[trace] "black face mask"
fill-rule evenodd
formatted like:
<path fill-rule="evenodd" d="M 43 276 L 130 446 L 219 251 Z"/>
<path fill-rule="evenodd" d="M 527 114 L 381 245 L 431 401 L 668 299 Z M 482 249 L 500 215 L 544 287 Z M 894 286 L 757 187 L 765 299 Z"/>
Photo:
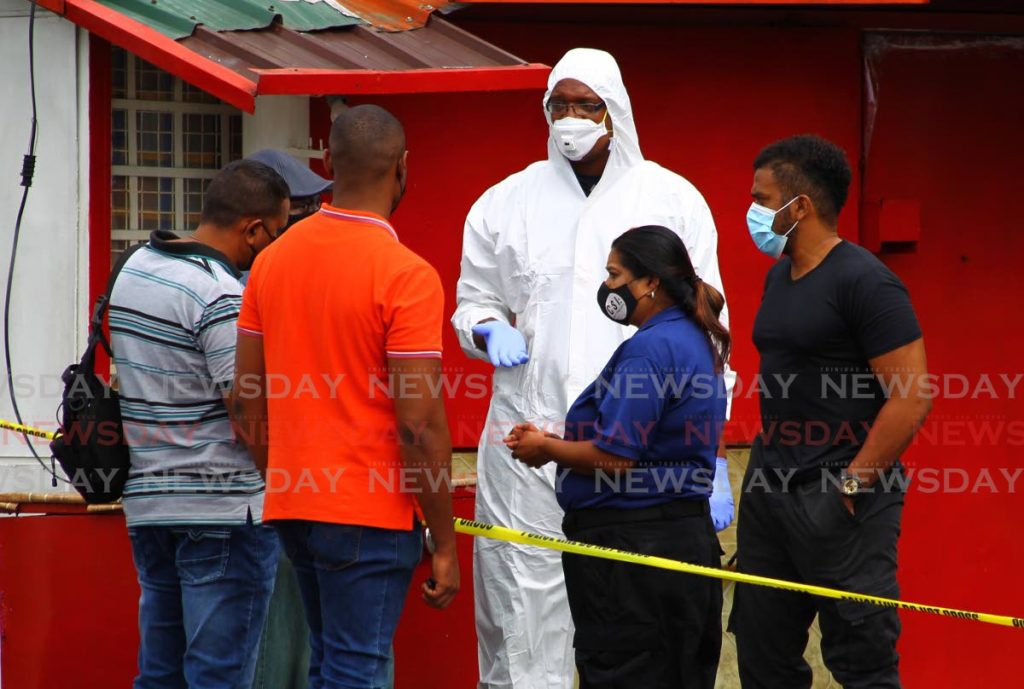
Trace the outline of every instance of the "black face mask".
<path fill-rule="evenodd" d="M 400 179 L 400 189 L 398 198 L 393 201 L 391 211 L 393 213 L 396 211 L 399 205 L 405 194 L 406 188 L 407 177 Z"/>
<path fill-rule="evenodd" d="M 598 290 L 597 297 L 598 303 L 605 316 L 618 323 L 627 324 L 639 302 L 628 289 L 631 281 L 613 289 L 602 282 Z"/>
<path fill-rule="evenodd" d="M 257 256 L 262 250 L 258 251 L 257 250 L 254 245 L 248 244 L 247 245 L 252 255 L 246 265 L 238 265 L 236 266 L 240 272 L 245 273 L 249 272 L 251 269 Z M 261 224 L 263 231 L 269 239 L 268 245 L 273 242 L 283 233 L 284 229 L 280 229 L 275 235 L 271 235 L 265 224 Z"/>

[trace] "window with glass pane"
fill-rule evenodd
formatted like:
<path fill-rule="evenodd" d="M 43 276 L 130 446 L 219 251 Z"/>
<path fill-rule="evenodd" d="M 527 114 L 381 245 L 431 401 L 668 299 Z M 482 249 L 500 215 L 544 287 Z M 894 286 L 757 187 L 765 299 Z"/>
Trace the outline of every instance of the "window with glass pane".
<path fill-rule="evenodd" d="M 185 227 L 194 228 L 199 224 L 203 201 L 206 188 L 211 180 L 205 179 L 187 178 L 183 180 L 184 184 L 184 207 Z"/>
<path fill-rule="evenodd" d="M 137 146 L 137 165 L 144 167 L 174 167 L 174 134 L 173 129 L 174 115 L 168 112 L 138 111 L 136 115 Z"/>
<path fill-rule="evenodd" d="M 132 226 L 129 220 L 130 209 L 129 204 L 129 187 L 128 176 L 113 175 L 112 180 L 111 224 L 113 230 L 128 230 Z"/>
<path fill-rule="evenodd" d="M 184 157 L 184 166 L 190 168 L 220 169 L 221 165 L 222 139 L 221 134 L 222 119 L 220 115 L 194 114 L 184 114 L 183 119 Z"/>
<path fill-rule="evenodd" d="M 111 138 L 112 142 L 111 229 L 112 260 L 131 244 L 146 240 L 151 231 L 162 229 L 187 234 L 198 225 L 205 192 L 210 180 L 223 165 L 242 156 L 241 113 L 204 91 L 191 85 L 119 48 L 112 50 L 112 105 Z"/>
<path fill-rule="evenodd" d="M 166 177 L 138 177 L 138 184 L 139 212 L 137 226 L 143 230 L 175 230 L 174 202 L 174 180 Z"/>
<path fill-rule="evenodd" d="M 233 116 L 228 118 L 229 128 L 229 160 L 236 160 L 242 158 L 242 121 L 240 116 Z"/>
<path fill-rule="evenodd" d="M 135 88 L 136 92 L 134 97 L 140 100 L 165 100 L 169 101 L 175 99 L 175 78 L 170 74 L 144 61 L 132 56 L 135 68 Z"/>
<path fill-rule="evenodd" d="M 217 104 L 221 102 L 214 96 L 186 82 L 182 82 L 182 99 L 184 102 L 197 103 L 206 103 Z"/>
<path fill-rule="evenodd" d="M 128 134 L 127 111 L 122 109 L 115 109 L 112 113 L 112 165 L 128 165 Z"/>
<path fill-rule="evenodd" d="M 127 98 L 127 54 L 124 50 L 116 49 L 112 51 L 112 98 Z"/>

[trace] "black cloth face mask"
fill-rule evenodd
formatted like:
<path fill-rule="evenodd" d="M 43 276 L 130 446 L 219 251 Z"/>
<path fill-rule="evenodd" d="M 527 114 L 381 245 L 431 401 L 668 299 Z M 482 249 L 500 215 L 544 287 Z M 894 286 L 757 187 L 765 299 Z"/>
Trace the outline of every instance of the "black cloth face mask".
<path fill-rule="evenodd" d="M 631 281 L 612 289 L 602 282 L 597 293 L 597 300 L 602 312 L 610 319 L 621 324 L 627 324 L 638 304 L 638 300 L 633 295 L 629 289 Z"/>

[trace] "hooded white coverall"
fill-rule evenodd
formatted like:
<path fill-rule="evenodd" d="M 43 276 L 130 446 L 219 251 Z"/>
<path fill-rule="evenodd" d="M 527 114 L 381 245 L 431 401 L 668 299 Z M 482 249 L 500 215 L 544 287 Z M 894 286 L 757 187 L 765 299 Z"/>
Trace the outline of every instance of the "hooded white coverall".
<path fill-rule="evenodd" d="M 462 263 L 453 323 L 466 355 L 486 359 L 486 354 L 475 348 L 471 328 L 490 317 L 511 323 L 525 336 L 530 358 L 526 364 L 494 370 L 492 397 L 483 435 L 479 444 L 476 519 L 560 538 L 563 513 L 555 498 L 556 467 L 553 462 L 536 471 L 513 459 L 501 440 L 517 422 L 530 422 L 558 434 L 570 404 L 599 373 L 617 346 L 634 330 L 607 319 L 597 304 L 596 293 L 606 276 L 605 265 L 613 239 L 632 227 L 659 224 L 680 233 L 699 278 L 722 291 L 717 255 L 717 235 L 708 205 L 695 187 L 682 177 L 642 158 L 630 105 L 615 58 L 601 50 L 572 49 L 559 61 L 549 77 L 544 104 L 559 81 L 571 77 L 589 86 L 606 103 L 613 127 L 610 158 L 599 182 L 587 197 L 566 160 L 548 137 L 548 160 L 536 162 L 486 191 L 470 210 L 465 226 Z M 574 676 L 571 621 L 559 552 L 483 539 L 474 540 L 474 579 L 480 682 L 482 689 L 572 689 Z"/>

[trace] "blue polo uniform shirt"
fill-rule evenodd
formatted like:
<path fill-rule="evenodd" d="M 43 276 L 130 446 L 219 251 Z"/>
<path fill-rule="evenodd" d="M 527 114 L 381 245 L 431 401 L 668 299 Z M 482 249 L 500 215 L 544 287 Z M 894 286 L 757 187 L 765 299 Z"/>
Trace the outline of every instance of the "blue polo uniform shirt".
<path fill-rule="evenodd" d="M 558 500 L 564 511 L 591 508 L 640 509 L 680 499 L 706 499 L 711 495 L 717 450 L 725 418 L 726 394 L 723 376 L 715 372 L 712 351 L 704 331 L 678 307 L 670 307 L 652 317 L 616 350 L 600 376 L 583 391 L 567 413 L 565 440 L 590 441 L 606 452 L 634 461 L 635 467 L 625 472 L 597 471 L 593 476 L 560 468 L 556 488 Z"/>

